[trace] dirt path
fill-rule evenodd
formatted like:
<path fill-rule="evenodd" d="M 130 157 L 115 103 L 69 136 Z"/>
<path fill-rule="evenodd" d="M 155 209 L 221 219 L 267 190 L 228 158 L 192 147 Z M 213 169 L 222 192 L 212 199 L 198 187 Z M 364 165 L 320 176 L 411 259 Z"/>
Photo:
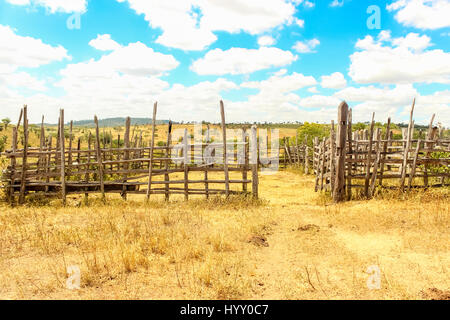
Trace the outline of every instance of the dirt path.
<path fill-rule="evenodd" d="M 448 289 L 450 282 L 448 267 L 450 260 L 450 253 L 445 247 L 434 245 L 434 233 L 425 233 L 423 229 L 414 230 L 414 211 L 410 212 L 399 219 L 381 207 L 366 202 L 346 204 L 340 207 L 315 203 L 310 198 L 308 180 L 303 177 L 290 176 L 283 197 L 271 201 L 276 222 L 267 238 L 268 247 L 257 248 L 254 259 L 255 271 L 258 287 L 251 298 L 260 299 L 394 299 L 402 298 L 415 299 L 424 297 L 423 292 Z M 367 269 L 372 266 L 377 266 L 381 271 L 381 289 L 371 291 L 366 284 L 370 275 Z M 280 174 L 280 179 L 287 178 Z"/>

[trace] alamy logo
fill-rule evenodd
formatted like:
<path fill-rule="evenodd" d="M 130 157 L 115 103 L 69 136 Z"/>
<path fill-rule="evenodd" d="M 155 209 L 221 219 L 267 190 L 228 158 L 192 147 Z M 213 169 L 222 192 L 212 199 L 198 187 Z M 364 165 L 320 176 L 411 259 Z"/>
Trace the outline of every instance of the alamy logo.
<path fill-rule="evenodd" d="M 79 267 L 74 265 L 73 266 L 69 266 L 67 269 L 67 273 L 68 277 L 66 281 L 66 285 L 67 289 L 72 290 L 78 290 L 80 289 L 81 281 L 81 271 Z"/>
<path fill-rule="evenodd" d="M 372 5 L 367 8 L 367 14 L 371 14 L 367 20 L 367 28 L 370 30 L 378 29 L 377 30 L 381 29 L 381 10 L 379 6 L 375 5 Z"/>
<path fill-rule="evenodd" d="M 366 271 L 369 275 L 369 276 L 367 280 L 367 286 L 369 290 L 380 290 L 381 288 L 381 271 L 379 267 L 375 265 L 373 265 L 368 267 Z"/>
<path fill-rule="evenodd" d="M 79 13 L 75 13 L 69 17 L 66 22 L 66 25 L 69 30 L 74 30 L 74 29 L 78 30 L 81 29 L 81 14 Z"/>

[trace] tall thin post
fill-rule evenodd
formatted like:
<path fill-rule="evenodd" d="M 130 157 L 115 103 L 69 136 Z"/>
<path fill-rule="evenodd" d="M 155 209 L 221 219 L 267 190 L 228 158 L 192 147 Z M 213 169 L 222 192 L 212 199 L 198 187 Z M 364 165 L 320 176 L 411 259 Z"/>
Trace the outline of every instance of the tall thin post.
<path fill-rule="evenodd" d="M 150 199 L 151 189 L 153 170 L 153 153 L 155 136 L 156 122 L 157 107 L 157 103 L 156 101 L 153 108 L 152 129 L 152 137 L 150 149 L 149 175 L 148 180 L 147 197 L 147 201 Z"/>
<path fill-rule="evenodd" d="M 225 184 L 225 193 L 228 198 L 229 195 L 229 171 L 228 167 L 227 146 L 226 126 L 225 117 L 224 105 L 223 101 L 220 101 L 221 122 L 222 127 L 223 139 L 223 158 L 224 164 Z"/>
<path fill-rule="evenodd" d="M 21 182 L 19 201 L 19 204 L 23 204 L 25 200 L 26 186 L 26 172 L 27 168 L 28 146 L 28 142 L 29 136 L 28 127 L 27 108 L 26 104 L 23 109 L 23 124 L 24 136 L 23 157 L 22 163 Z"/>
<path fill-rule="evenodd" d="M 309 158 L 308 160 L 309 155 L 308 140 L 307 136 L 305 136 L 304 147 L 305 147 L 304 152 L 304 171 L 305 175 L 308 175 L 309 173 Z"/>
<path fill-rule="evenodd" d="M 129 160 L 130 154 L 130 134 L 131 118 L 127 116 L 125 125 L 124 144 L 124 159 L 125 161 L 123 166 L 125 173 L 124 172 L 122 191 L 122 196 L 123 200 L 127 200 L 127 187 L 126 183 L 127 183 L 129 164 L 126 160 Z"/>
<path fill-rule="evenodd" d="M 336 146 L 335 127 L 334 120 L 331 121 L 330 142 L 330 186 L 332 195 L 334 193 L 335 181 L 335 160 L 336 152 L 335 148 Z"/>
<path fill-rule="evenodd" d="M 95 144 L 96 150 L 96 154 L 98 166 L 98 172 L 101 191 L 102 202 L 103 201 L 105 201 L 105 196 L 104 175 L 104 171 L 102 157 L 102 153 L 101 146 L 98 119 L 95 115 L 94 120 L 96 128 L 96 146 Z"/>
<path fill-rule="evenodd" d="M 252 172 L 252 190 L 253 198 L 257 199 L 258 197 L 258 183 L 259 185 L 258 176 L 258 147 L 257 132 L 257 128 L 254 124 L 251 128 L 251 157 L 250 161 Z"/>
<path fill-rule="evenodd" d="M 61 190 L 63 205 L 66 205 L 66 182 L 65 161 L 65 145 L 64 124 L 64 110 L 60 108 L 60 138 L 61 160 Z"/>
<path fill-rule="evenodd" d="M 189 187 L 188 183 L 189 177 L 189 152 L 190 148 L 188 140 L 188 132 L 187 127 L 184 132 L 184 143 L 183 154 L 184 162 L 183 160 L 184 166 L 184 190 L 185 200 L 187 201 L 189 197 Z"/>
<path fill-rule="evenodd" d="M 208 170 L 210 166 L 209 167 L 208 161 L 209 163 L 209 157 L 204 159 L 207 163 L 205 163 L 205 170 L 204 174 L 205 184 L 205 189 L 206 197 L 208 200 L 209 196 L 209 191 L 208 174 Z M 206 136 L 206 144 L 208 145 L 210 141 L 210 127 L 208 123 L 207 127 Z M 206 148 L 205 149 L 206 151 Z"/>
<path fill-rule="evenodd" d="M 382 156 L 380 172 L 379 185 L 382 186 L 383 180 L 383 176 L 385 167 L 385 163 L 387 156 L 388 148 L 390 141 L 391 132 L 390 129 L 391 123 L 391 119 L 389 116 L 387 123 L 385 138 L 385 141 L 383 147 L 383 156 Z"/>
<path fill-rule="evenodd" d="M 419 139 L 417 143 L 417 144 L 414 156 L 412 167 L 409 178 L 408 183 L 408 191 L 410 191 L 412 184 L 416 171 L 416 167 L 419 154 L 420 150 L 420 147 L 422 143 L 423 142 Z"/>
<path fill-rule="evenodd" d="M 37 169 L 38 173 L 45 170 L 44 166 L 45 158 L 45 154 L 43 157 L 42 152 L 44 151 L 45 139 L 44 120 L 44 116 L 42 116 L 41 126 L 40 131 L 40 146 L 39 151 L 41 154 L 39 157 Z"/>
<path fill-rule="evenodd" d="M 348 151 L 350 159 L 354 156 L 352 156 L 353 151 L 352 130 L 352 109 L 350 108 L 348 112 L 347 131 L 348 147 Z M 347 196 L 347 200 L 351 200 L 352 196 L 352 177 L 351 179 L 352 173 L 352 163 L 347 164 L 347 184 L 346 188 Z"/>
<path fill-rule="evenodd" d="M 165 200 L 169 202 L 170 192 L 169 193 L 170 184 L 169 186 L 170 177 L 168 173 L 169 167 L 169 159 L 171 155 L 170 148 L 171 143 L 172 127 L 172 121 L 169 121 L 168 128 L 168 132 L 166 145 L 165 154 L 166 159 L 165 162 L 165 173 L 164 177 L 165 183 Z"/>
<path fill-rule="evenodd" d="M 90 179 L 89 172 L 90 168 L 91 156 L 91 149 L 92 135 L 90 131 L 89 130 L 88 139 L 88 148 L 86 164 L 86 171 L 85 178 L 86 184 L 88 184 Z M 87 185 L 85 192 L 85 202 L 87 205 L 88 201 L 89 193 L 88 194 L 89 188 Z"/>
<path fill-rule="evenodd" d="M 432 140 L 433 128 L 433 123 L 435 118 L 435 114 L 433 114 L 431 119 L 430 122 L 427 133 L 426 140 L 429 141 Z M 428 163 L 425 163 L 424 168 L 424 186 L 427 187 L 428 187 Z M 429 142 L 428 142 L 424 145 L 427 149 L 431 149 L 433 144 Z M 430 154 L 428 151 L 426 154 L 426 158 L 428 158 Z"/>
<path fill-rule="evenodd" d="M 14 155 L 11 159 L 11 179 L 10 183 L 11 183 L 9 191 L 9 196 L 10 204 L 14 206 L 15 200 L 15 196 L 14 198 L 15 190 L 15 181 L 14 177 L 16 170 L 16 155 L 17 149 L 18 131 L 18 127 L 14 127 L 13 129 L 12 146 L 12 151 Z"/>
<path fill-rule="evenodd" d="M 345 194 L 345 168 L 346 146 L 347 125 L 348 117 L 348 106 L 346 102 L 342 102 L 338 109 L 338 129 L 337 134 L 336 163 L 336 176 L 335 189 L 333 194 L 333 198 L 335 202 L 339 202 L 344 200 Z"/>
<path fill-rule="evenodd" d="M 373 168 L 369 192 L 369 197 L 372 197 L 374 193 L 375 189 L 375 185 L 378 172 L 378 168 L 380 163 L 381 157 L 381 132 L 380 128 L 377 128 L 375 133 L 376 139 L 376 144 L 375 148 L 376 152 L 376 157 Z"/>
<path fill-rule="evenodd" d="M 370 172 L 372 164 L 372 149 L 373 145 L 374 129 L 374 119 L 375 113 L 372 114 L 372 119 L 370 129 L 368 147 L 367 157 L 366 168 L 365 184 L 364 189 L 364 193 L 366 197 L 369 197 L 370 174 Z"/>
<path fill-rule="evenodd" d="M 247 193 L 247 184 L 246 180 L 248 179 L 247 173 L 248 167 L 248 146 L 246 143 L 246 131 L 244 127 L 242 130 L 242 138 L 244 158 L 243 160 L 244 162 L 242 165 L 242 178 L 244 182 L 243 181 L 242 189 L 244 193 Z"/>
<path fill-rule="evenodd" d="M 415 104 L 415 99 L 414 99 L 410 113 L 410 117 L 409 122 L 407 134 L 407 139 L 404 152 L 402 168 L 400 185 L 403 192 L 404 188 L 407 166 L 409 155 L 409 151 L 411 143 L 412 130 L 413 122 L 413 115 Z"/>

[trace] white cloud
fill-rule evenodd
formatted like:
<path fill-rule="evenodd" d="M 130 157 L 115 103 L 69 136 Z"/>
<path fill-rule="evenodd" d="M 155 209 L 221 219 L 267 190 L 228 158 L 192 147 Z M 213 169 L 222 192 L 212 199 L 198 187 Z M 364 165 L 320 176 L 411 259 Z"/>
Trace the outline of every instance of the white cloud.
<path fill-rule="evenodd" d="M 450 0 L 399 0 L 387 5 L 387 11 L 396 11 L 395 19 L 400 23 L 406 26 L 418 28 L 424 30 L 433 30 L 450 26 L 450 21 L 449 17 L 450 13 Z"/>
<path fill-rule="evenodd" d="M 304 6 L 308 8 L 312 8 L 315 7 L 315 3 L 312 2 L 307 0 L 307 1 L 304 2 Z"/>
<path fill-rule="evenodd" d="M 67 53 L 67 50 L 61 46 L 53 46 L 43 43 L 42 40 L 18 35 L 8 26 L 0 25 L 0 39 L 3 39 L 0 43 L 0 70 L 14 70 L 19 67 L 35 68 L 56 61 L 61 61 L 65 59 L 70 59 Z"/>
<path fill-rule="evenodd" d="M 320 44 L 320 41 L 317 39 L 311 39 L 313 40 L 308 40 L 303 42 L 301 41 L 297 41 L 293 47 L 293 49 L 300 53 L 310 53 L 315 52 L 314 49 L 315 48 Z"/>
<path fill-rule="evenodd" d="M 311 76 L 306 76 L 295 72 L 289 75 L 275 75 L 266 80 L 260 81 L 245 82 L 241 84 L 241 88 L 248 88 L 257 89 L 258 93 L 249 96 L 246 101 L 234 102 L 228 105 L 228 113 L 231 117 L 230 121 L 242 121 L 243 118 L 247 121 L 289 121 L 302 120 L 306 116 L 304 111 L 300 111 L 300 105 L 301 97 L 295 92 L 301 89 L 316 85 L 317 81 Z"/>
<path fill-rule="evenodd" d="M 228 50 L 215 49 L 210 51 L 202 58 L 195 61 L 191 66 L 191 70 L 201 75 L 221 75 L 230 74 L 234 75 L 241 74 L 249 74 L 259 70 L 261 70 L 273 67 L 280 67 L 290 64 L 298 58 L 289 51 L 284 51 L 278 48 L 270 47 L 262 47 L 258 49 L 232 48 Z"/>
<path fill-rule="evenodd" d="M 91 60 L 87 63 L 83 63 L 68 65 L 64 72 L 75 74 L 79 72 L 86 75 L 95 74 L 108 74 L 112 72 L 119 72 L 123 74 L 135 76 L 160 76 L 165 72 L 174 69 L 180 64 L 172 55 L 168 55 L 157 52 L 140 42 L 136 42 L 124 47 L 120 47 L 109 54 L 102 57 L 97 61 Z"/>
<path fill-rule="evenodd" d="M 308 92 L 317 94 L 318 93 L 320 92 L 318 91 L 317 87 L 312 87 L 306 90 L 308 91 Z"/>
<path fill-rule="evenodd" d="M 358 41 L 355 47 L 360 50 L 354 53 L 350 56 L 351 62 L 349 74 L 352 79 L 359 83 L 383 83 L 387 84 L 410 83 L 450 83 L 450 53 L 444 51 L 440 49 L 430 50 L 424 50 L 431 45 L 430 38 L 426 36 L 421 36 L 411 33 L 404 37 L 392 39 L 389 33 L 383 32 L 376 41 L 370 36 Z"/>
<path fill-rule="evenodd" d="M 333 0 L 330 4 L 331 7 L 342 7 L 344 4 L 344 0 Z"/>
<path fill-rule="evenodd" d="M 70 59 L 65 48 L 61 46 L 52 46 L 44 43 L 39 39 L 17 35 L 15 31 L 8 26 L 0 25 L 0 39 L 3 39 L 0 43 L 0 85 L 7 87 L 11 87 L 41 91 L 45 91 L 45 82 L 34 77 L 22 71 L 17 70 L 22 67 L 27 68 L 37 68 L 41 66 L 49 64 L 56 61 L 61 61 L 65 59 Z"/>
<path fill-rule="evenodd" d="M 16 72 L 10 74 L 4 75 L 6 74 L 0 74 L 0 84 L 3 86 L 7 86 L 12 87 L 18 89 L 27 89 L 35 91 L 45 91 L 47 90 L 45 81 L 36 79 L 36 78 L 25 72 Z"/>
<path fill-rule="evenodd" d="M 305 22 L 304 20 L 296 18 L 295 21 L 295 22 L 300 28 L 304 28 Z"/>
<path fill-rule="evenodd" d="M 284 76 L 279 76 L 275 75 L 266 80 L 260 81 L 245 82 L 240 86 L 247 88 L 252 88 L 267 92 L 275 91 L 280 92 L 290 92 L 298 90 L 302 88 L 316 85 L 317 81 L 311 76 L 304 76 L 303 74 L 295 73 L 295 72 L 290 75 Z"/>
<path fill-rule="evenodd" d="M 78 12 L 85 12 L 87 7 L 87 1 L 85 0 L 27 0 L 5 0 L 9 3 L 16 5 L 22 5 L 20 6 L 31 5 L 40 6 L 44 7 L 52 13 L 59 12 L 69 13 Z"/>
<path fill-rule="evenodd" d="M 270 46 L 274 45 L 276 41 L 273 37 L 269 36 L 262 36 L 258 38 L 258 42 L 259 46 Z"/>
<path fill-rule="evenodd" d="M 89 45 L 98 50 L 103 51 L 112 51 L 120 48 L 122 46 L 116 42 L 117 41 L 112 40 L 110 35 L 109 34 L 105 34 L 101 35 L 99 34 L 96 39 L 90 40 Z"/>
<path fill-rule="evenodd" d="M 292 21 L 295 10 L 294 4 L 287 0 L 232 0 L 228 1 L 210 0 L 178 0 L 164 1 L 122 0 L 116 0 L 120 2 L 128 2 L 131 8 L 138 14 L 143 14 L 145 19 L 152 28 L 162 28 L 163 34 L 157 38 L 156 42 L 166 46 L 187 50 L 202 50 L 218 39 L 213 31 L 225 31 L 231 33 L 236 33 L 243 31 L 255 35 L 265 32 Z"/>
<path fill-rule="evenodd" d="M 337 107 L 341 101 L 341 100 L 335 97 L 331 96 L 313 95 L 315 96 L 308 97 L 300 100 L 299 104 L 303 107 L 310 108 L 318 108 L 333 107 Z"/>
<path fill-rule="evenodd" d="M 347 82 L 343 74 L 339 72 L 336 72 L 328 76 L 322 76 L 321 79 L 321 86 L 324 88 L 336 89 L 340 89 L 344 88 L 347 84 Z"/>

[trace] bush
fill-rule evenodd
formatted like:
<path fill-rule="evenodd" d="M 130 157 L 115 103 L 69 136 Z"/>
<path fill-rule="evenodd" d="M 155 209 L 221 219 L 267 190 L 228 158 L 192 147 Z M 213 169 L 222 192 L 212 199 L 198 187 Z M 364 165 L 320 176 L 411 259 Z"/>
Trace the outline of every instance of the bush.
<path fill-rule="evenodd" d="M 307 140 L 308 146 L 312 147 L 314 138 L 317 137 L 321 140 L 325 137 L 329 137 L 330 135 L 330 127 L 331 126 L 322 124 L 312 123 L 305 122 L 297 131 L 299 142 L 299 143 L 303 143 L 304 140 L 307 135 L 308 141 Z"/>
<path fill-rule="evenodd" d="M 0 139 L 0 152 L 3 152 L 5 150 L 7 141 L 7 136 L 2 136 Z"/>

